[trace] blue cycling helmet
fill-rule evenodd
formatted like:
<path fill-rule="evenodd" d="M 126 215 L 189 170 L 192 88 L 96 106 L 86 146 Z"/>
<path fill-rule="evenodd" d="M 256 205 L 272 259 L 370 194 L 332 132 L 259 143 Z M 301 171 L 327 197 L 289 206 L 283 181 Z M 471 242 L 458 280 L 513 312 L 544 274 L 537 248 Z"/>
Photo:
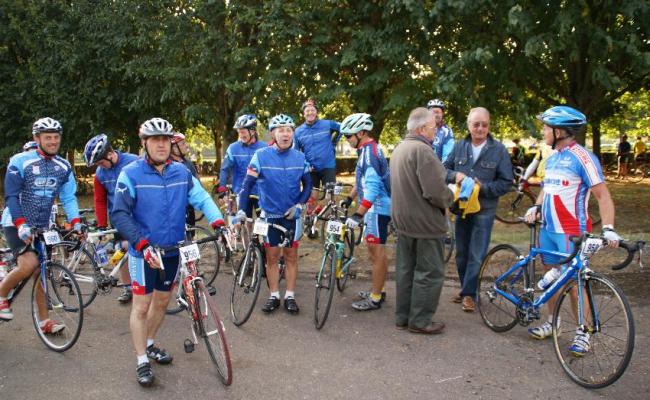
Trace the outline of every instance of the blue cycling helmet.
<path fill-rule="evenodd" d="M 253 114 L 244 114 L 237 118 L 237 119 L 233 127 L 235 129 L 250 129 L 255 130 L 257 125 L 257 119 L 255 115 Z"/>
<path fill-rule="evenodd" d="M 578 131 L 587 124 L 587 120 L 584 114 L 574 108 L 567 106 L 555 106 L 550 108 L 536 117 L 545 124 L 554 128 L 561 128 L 566 129 L 568 133 L 573 134 Z"/>
<path fill-rule="evenodd" d="M 38 148 L 38 146 L 37 142 L 33 141 L 29 141 L 23 145 L 23 152 L 34 150 Z"/>
<path fill-rule="evenodd" d="M 100 134 L 90 139 L 86 144 L 84 150 L 84 158 L 86 165 L 90 167 L 95 164 L 100 160 L 104 158 L 110 146 L 107 135 L 103 134 Z"/>
<path fill-rule="evenodd" d="M 269 131 L 271 131 L 276 128 L 282 126 L 289 126 L 293 128 L 295 128 L 295 124 L 293 119 L 289 116 L 285 114 L 279 114 L 273 117 L 272 117 L 269 123 Z"/>

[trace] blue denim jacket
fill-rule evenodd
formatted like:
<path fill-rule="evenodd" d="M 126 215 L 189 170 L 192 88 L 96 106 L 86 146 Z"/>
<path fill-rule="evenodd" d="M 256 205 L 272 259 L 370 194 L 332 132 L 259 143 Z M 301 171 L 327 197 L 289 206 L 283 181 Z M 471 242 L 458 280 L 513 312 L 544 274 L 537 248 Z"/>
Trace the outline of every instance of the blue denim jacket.
<path fill-rule="evenodd" d="M 488 134 L 487 143 L 481 151 L 477 160 L 473 160 L 470 134 L 456 144 L 444 163 L 447 170 L 446 183 L 455 183 L 456 172 L 461 172 L 470 177 L 477 179 L 481 185 L 479 195 L 481 210 L 478 214 L 495 214 L 499 197 L 507 193 L 513 185 L 513 176 L 511 160 L 506 148 L 502 143 L 494 139 L 492 135 Z"/>

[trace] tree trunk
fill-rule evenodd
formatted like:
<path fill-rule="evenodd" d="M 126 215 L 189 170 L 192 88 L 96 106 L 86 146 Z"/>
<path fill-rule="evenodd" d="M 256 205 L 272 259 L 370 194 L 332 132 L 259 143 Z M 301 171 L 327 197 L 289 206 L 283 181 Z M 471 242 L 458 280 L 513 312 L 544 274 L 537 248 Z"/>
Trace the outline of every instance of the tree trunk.
<path fill-rule="evenodd" d="M 215 153 L 215 173 L 217 176 L 221 166 L 222 152 L 222 145 L 221 130 L 218 123 L 214 123 L 212 130 L 214 143 Z"/>
<path fill-rule="evenodd" d="M 592 123 L 592 142 L 593 146 L 592 150 L 595 155 L 600 159 L 601 153 L 601 141 L 600 124 L 600 120 L 592 120 L 591 125 Z"/>
<path fill-rule="evenodd" d="M 74 150 L 72 149 L 71 149 L 67 151 L 67 159 L 71 166 L 74 171 L 75 163 Z"/>

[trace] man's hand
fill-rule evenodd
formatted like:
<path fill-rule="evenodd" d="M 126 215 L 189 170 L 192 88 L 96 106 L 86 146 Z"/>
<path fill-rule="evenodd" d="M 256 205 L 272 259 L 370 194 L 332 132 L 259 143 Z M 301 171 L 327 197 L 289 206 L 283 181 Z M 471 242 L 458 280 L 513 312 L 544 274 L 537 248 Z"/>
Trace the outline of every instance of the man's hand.
<path fill-rule="evenodd" d="M 86 234 L 88 230 L 88 227 L 84 224 L 80 222 L 76 222 L 73 226 L 73 229 L 80 239 L 85 239 Z"/>
<path fill-rule="evenodd" d="M 236 224 L 246 221 L 247 216 L 245 211 L 243 210 L 238 210 L 234 217 L 232 218 L 231 222 L 233 225 Z"/>
<path fill-rule="evenodd" d="M 144 260 L 148 263 L 151 268 L 156 269 L 161 269 L 162 261 L 159 257 L 156 251 L 152 246 L 147 244 L 143 250 L 143 254 Z"/>
<path fill-rule="evenodd" d="M 525 222 L 529 224 L 532 224 L 541 217 L 540 210 L 540 206 L 538 205 L 534 205 L 528 209 L 524 217 Z"/>
<path fill-rule="evenodd" d="M 344 208 L 348 208 L 351 206 L 353 199 L 352 197 L 348 196 L 345 199 L 340 201 L 339 206 L 339 207 Z"/>
<path fill-rule="evenodd" d="M 622 237 L 615 232 L 614 229 L 606 226 L 604 226 L 602 235 L 604 239 L 606 239 L 610 248 L 617 248 L 620 241 L 623 240 Z"/>
<path fill-rule="evenodd" d="M 30 226 L 25 223 L 23 223 L 18 229 L 18 236 L 21 240 L 27 244 L 29 244 L 32 242 L 33 236 L 32 228 Z"/>
<path fill-rule="evenodd" d="M 219 199 L 223 199 L 226 195 L 228 191 L 228 189 L 224 186 L 219 186 L 217 189 L 217 194 Z"/>
<path fill-rule="evenodd" d="M 295 204 L 295 205 L 285 212 L 284 217 L 290 220 L 299 219 L 301 215 L 303 205 L 299 204 Z"/>
<path fill-rule="evenodd" d="M 358 213 L 354 213 L 351 217 L 348 217 L 345 223 L 349 228 L 354 229 L 358 227 L 362 221 L 363 220 L 363 216 L 362 215 Z"/>
<path fill-rule="evenodd" d="M 460 172 L 456 172 L 455 177 L 455 182 L 458 184 L 460 184 L 466 176 L 464 173 Z"/>

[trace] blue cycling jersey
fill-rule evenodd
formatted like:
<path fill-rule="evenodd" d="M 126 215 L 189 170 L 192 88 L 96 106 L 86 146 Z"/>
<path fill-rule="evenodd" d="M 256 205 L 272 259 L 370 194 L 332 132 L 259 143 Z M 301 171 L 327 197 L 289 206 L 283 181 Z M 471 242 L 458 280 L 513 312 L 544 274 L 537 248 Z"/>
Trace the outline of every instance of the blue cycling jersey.
<path fill-rule="evenodd" d="M 176 244 L 185 239 L 185 212 L 188 204 L 202 211 L 213 226 L 218 222 L 223 222 L 223 216 L 209 195 L 199 182 L 183 164 L 169 161 L 160 173 L 144 159 L 141 158 L 124 167 L 118 178 L 113 209 L 110 215 L 112 223 L 129 242 L 129 254 L 142 258 L 141 250 L 148 244 L 164 247 Z M 170 251 L 169 256 L 177 254 Z"/>
<path fill-rule="evenodd" d="M 317 120 L 311 125 L 304 123 L 296 129 L 294 139 L 294 148 L 304 153 L 307 161 L 315 171 L 331 168 L 335 168 L 336 164 L 335 151 L 335 147 L 341 136 L 339 123 L 331 120 Z M 332 137 L 335 131 L 336 135 Z"/>
<path fill-rule="evenodd" d="M 230 144 L 227 150 L 221 167 L 219 179 L 219 185 L 225 186 L 230 175 L 232 179 L 232 189 L 234 193 L 239 193 L 249 165 L 254 153 L 259 149 L 268 147 L 267 143 L 262 141 L 257 141 L 251 145 L 247 145 L 239 141 Z M 255 195 L 259 195 L 259 190 L 256 185 L 252 190 L 251 194 Z"/>
<path fill-rule="evenodd" d="M 2 224 L 6 226 L 19 226 L 26 222 L 30 227 L 45 228 L 49 227 L 50 215 L 54 201 L 58 197 L 62 203 L 69 222 L 73 224 L 79 221 L 79 211 L 76 196 L 76 182 L 72 168 L 68 161 L 58 155 L 50 157 L 38 150 L 16 154 L 10 159 L 5 178 L 5 202 L 7 206 L 3 213 Z"/>
<path fill-rule="evenodd" d="M 390 180 L 388 163 L 381 149 L 373 139 L 362 146 L 359 150 L 359 156 L 355 172 L 355 179 L 359 203 L 369 209 L 368 212 L 389 216 L 391 215 L 391 200 L 385 185 L 385 180 Z"/>
<path fill-rule="evenodd" d="M 310 196 L 312 187 L 309 172 L 309 167 L 304 154 L 292 148 L 282 151 L 275 146 L 270 146 L 259 150 L 252 157 L 249 168 L 258 177 L 248 174 L 244 183 L 243 188 L 239 195 L 239 206 L 242 210 L 248 203 L 248 198 L 252 185 L 256 182 L 260 192 L 260 206 L 263 212 L 263 216 L 269 218 L 283 218 L 285 212 L 295 205 L 305 203 Z"/>
<path fill-rule="evenodd" d="M 108 203 L 108 210 L 111 210 L 114 202 L 114 194 L 118 176 L 124 167 L 139 158 L 137 155 L 116 151 L 118 158 L 118 162 L 112 166 L 114 167 L 108 169 L 101 167 L 96 168 L 95 176 L 96 180 L 103 186 L 106 192 Z"/>
<path fill-rule="evenodd" d="M 441 161 L 444 162 L 453 149 L 455 142 L 453 132 L 450 127 L 444 124 L 439 128 L 437 128 L 437 132 L 432 145 L 436 153 Z"/>

